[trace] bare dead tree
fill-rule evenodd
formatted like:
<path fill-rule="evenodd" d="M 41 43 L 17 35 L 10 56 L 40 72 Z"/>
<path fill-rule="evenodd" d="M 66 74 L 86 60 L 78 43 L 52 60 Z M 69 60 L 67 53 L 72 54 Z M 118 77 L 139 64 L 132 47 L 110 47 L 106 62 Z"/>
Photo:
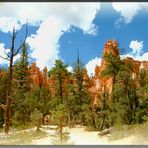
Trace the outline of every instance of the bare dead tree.
<path fill-rule="evenodd" d="M 4 128 L 5 134 L 8 134 L 9 133 L 10 121 L 10 115 L 11 107 L 11 103 L 13 99 L 12 98 L 12 87 L 13 71 L 13 62 L 14 58 L 20 51 L 25 44 L 28 33 L 28 27 L 26 23 L 26 30 L 24 38 L 21 42 L 17 48 L 15 47 L 16 39 L 18 32 L 14 27 L 11 35 L 11 47 L 9 52 L 7 53 L 4 51 L 6 55 L 6 57 L 4 57 L 0 55 L 0 57 L 4 59 L 9 61 L 9 73 L 8 77 L 9 75 L 8 82 L 8 90 L 6 100 L 6 104 L 0 104 L 0 106 L 4 111 Z"/>

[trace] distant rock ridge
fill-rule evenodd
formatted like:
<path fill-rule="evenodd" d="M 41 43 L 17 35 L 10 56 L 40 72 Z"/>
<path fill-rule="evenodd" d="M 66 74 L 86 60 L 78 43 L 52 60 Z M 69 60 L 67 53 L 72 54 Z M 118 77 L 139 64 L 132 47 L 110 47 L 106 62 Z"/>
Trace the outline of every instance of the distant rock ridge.
<path fill-rule="evenodd" d="M 89 77 L 88 74 L 87 70 L 84 71 L 84 80 L 85 80 L 83 85 L 85 85 L 88 89 L 92 96 L 94 100 L 94 105 L 99 103 L 99 95 L 106 90 L 110 93 L 112 92 L 113 83 L 112 82 L 112 77 L 104 77 L 100 76 L 100 74 L 106 67 L 105 55 L 107 54 L 111 54 L 114 56 L 120 56 L 119 53 L 118 48 L 118 44 L 116 40 L 109 40 L 105 43 L 104 47 L 101 64 L 99 67 L 98 64 L 95 68 L 95 74 L 93 77 Z M 37 67 L 36 63 L 32 63 L 29 67 L 30 76 L 31 84 L 32 86 L 36 85 L 37 86 L 43 86 L 49 89 L 50 93 L 55 93 L 55 88 L 53 87 L 55 84 L 55 80 L 52 78 L 48 78 L 47 75 L 47 67 L 44 68 L 42 72 L 39 68 L 40 67 Z M 131 72 L 131 76 L 136 82 L 137 80 L 138 82 L 140 69 L 144 69 L 148 71 L 148 61 L 138 61 L 133 59 L 129 57 L 126 58 L 122 60 L 126 63 L 132 63 L 134 71 L 135 72 Z M 75 81 L 73 77 L 72 77 L 65 79 L 65 83 L 69 83 L 67 81 L 72 82 L 70 83 L 75 83 Z M 1 69 L 0 70 L 0 77 L 4 76 L 3 75 L 3 73 Z"/>

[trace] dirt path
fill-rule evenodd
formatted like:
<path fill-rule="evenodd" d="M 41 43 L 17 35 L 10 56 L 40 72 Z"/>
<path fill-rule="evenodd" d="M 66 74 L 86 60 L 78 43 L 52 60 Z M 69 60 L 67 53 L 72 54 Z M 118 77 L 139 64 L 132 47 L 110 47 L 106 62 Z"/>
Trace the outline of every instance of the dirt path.
<path fill-rule="evenodd" d="M 80 127 L 82 128 L 73 128 L 69 129 L 69 128 L 64 129 L 70 133 L 69 135 L 70 137 L 66 144 L 83 145 L 103 145 L 107 144 L 105 139 L 101 138 L 98 136 L 98 132 L 97 131 L 95 132 L 88 132 L 83 129 L 85 128 Z M 52 130 L 44 130 L 49 133 L 49 137 L 48 135 L 47 137 L 36 140 L 33 141 L 33 144 L 38 145 L 48 145 L 52 144 L 52 139 L 50 135 L 54 134 L 54 131 Z"/>
<path fill-rule="evenodd" d="M 99 132 L 97 131 L 89 132 L 85 131 L 84 127 L 75 128 L 66 128 L 64 129 L 70 133 L 69 135 L 70 137 L 67 143 L 65 144 L 76 145 L 147 145 L 148 143 L 148 141 L 144 141 L 144 139 L 142 139 L 142 136 L 135 135 L 129 136 L 128 137 L 117 140 L 111 141 L 108 140 L 108 136 L 104 136 L 100 137 L 98 135 Z M 49 133 L 49 136 L 34 141 L 33 144 L 38 145 L 51 145 L 52 143 L 52 137 L 51 139 L 50 135 L 54 134 L 54 130 L 44 130 Z"/>
<path fill-rule="evenodd" d="M 75 142 L 74 143 L 74 144 L 79 145 L 102 145 L 106 144 L 105 139 L 104 141 L 102 137 L 101 139 L 98 135 L 98 132 L 96 131 L 92 132 L 88 132 L 83 129 L 85 128 L 73 128 L 69 130 L 70 132 L 71 141 Z"/>
<path fill-rule="evenodd" d="M 139 144 L 144 145 L 148 144 L 148 141 L 144 141 L 144 139 L 142 139 L 142 136 L 135 135 L 129 136 L 125 138 L 119 139 L 120 140 L 109 141 L 107 136 L 99 137 L 98 134 L 100 132 L 96 131 L 90 132 L 85 131 L 85 129 L 84 127 L 68 128 L 67 127 L 63 129 L 66 130 L 69 134 L 69 140 L 64 144 L 75 145 L 132 145 L 136 144 L 135 145 Z M 49 134 L 45 137 L 38 139 L 36 139 L 32 140 L 31 145 L 53 145 L 53 135 L 55 135 L 55 130 L 48 127 L 44 127 L 43 126 L 42 131 L 44 131 Z M 31 128 L 33 129 L 29 129 L 21 131 L 22 132 L 27 132 L 34 131 L 37 129 L 35 128 Z M 1 139 L 3 137 L 1 134 L 0 141 L 1 143 L 3 139 Z M 18 133 L 17 131 L 16 133 Z M 140 144 L 139 142 L 140 140 Z"/>

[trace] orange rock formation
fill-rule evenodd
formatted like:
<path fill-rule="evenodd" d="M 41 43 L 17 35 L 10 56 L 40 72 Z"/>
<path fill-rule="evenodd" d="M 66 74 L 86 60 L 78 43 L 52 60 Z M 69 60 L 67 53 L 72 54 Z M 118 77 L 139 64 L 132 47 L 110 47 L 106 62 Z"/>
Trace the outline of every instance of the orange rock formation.
<path fill-rule="evenodd" d="M 30 76 L 31 82 L 32 80 L 32 85 L 43 86 L 48 87 L 47 72 L 47 68 L 46 66 L 43 70 L 43 74 L 38 67 L 37 68 L 36 63 L 32 63 L 32 64 L 29 68 Z"/>
<path fill-rule="evenodd" d="M 100 73 L 106 68 L 106 64 L 105 57 L 104 59 L 105 54 L 112 54 L 114 56 L 119 56 L 118 45 L 117 41 L 115 39 L 114 41 L 108 40 L 106 44 L 104 45 L 104 49 L 102 57 L 101 66 L 96 66 L 95 70 L 95 74 L 93 78 L 92 77 L 93 85 L 89 90 L 92 94 L 94 97 L 94 105 L 99 103 L 99 95 L 106 90 L 107 91 L 110 93 L 112 92 L 112 77 L 108 78 L 100 76 Z M 136 81 L 138 81 L 139 77 L 139 73 L 141 68 L 145 68 L 143 69 L 148 70 L 148 62 L 146 61 L 138 61 L 134 60 L 131 58 L 127 57 L 124 61 L 125 63 L 129 63 L 130 62 L 133 66 L 134 71 L 132 72 L 131 73 L 131 77 Z"/>
<path fill-rule="evenodd" d="M 118 45 L 117 41 L 115 40 L 113 41 L 109 40 L 105 43 L 104 48 L 104 49 L 102 57 L 101 66 L 96 66 L 95 70 L 95 74 L 94 77 L 90 78 L 87 73 L 87 69 L 85 72 L 84 70 L 84 80 L 85 80 L 83 85 L 84 85 L 87 87 L 91 94 L 94 99 L 94 105 L 99 103 L 99 95 L 106 90 L 107 91 L 110 93 L 112 92 L 112 81 L 113 81 L 111 77 L 104 77 L 100 76 L 100 74 L 106 67 L 106 62 L 104 56 L 107 54 L 111 54 L 115 56 L 119 56 Z M 53 87 L 55 84 L 55 80 L 51 76 L 50 80 L 47 76 L 47 67 L 44 68 L 42 73 L 40 70 L 36 65 L 36 63 L 32 63 L 32 64 L 29 68 L 31 84 L 33 85 L 42 86 L 49 88 L 50 94 L 55 93 L 55 87 Z M 134 60 L 131 58 L 127 57 L 127 58 L 123 60 L 126 63 L 131 63 L 133 66 L 134 71 L 131 72 L 131 78 L 132 78 L 136 81 L 138 81 L 139 77 L 139 73 L 142 68 L 148 71 L 148 61 L 138 61 Z M 65 81 L 65 85 L 70 82 L 71 84 L 76 82 L 75 81 L 73 78 L 74 77 L 67 77 L 67 79 Z M 3 74 L 1 70 L 0 69 L 0 78 Z"/>

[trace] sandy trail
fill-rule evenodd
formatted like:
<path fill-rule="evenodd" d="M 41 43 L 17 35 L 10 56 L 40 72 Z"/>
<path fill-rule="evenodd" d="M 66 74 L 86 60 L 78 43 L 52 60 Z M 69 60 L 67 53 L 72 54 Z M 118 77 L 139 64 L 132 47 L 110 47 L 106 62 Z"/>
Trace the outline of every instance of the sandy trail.
<path fill-rule="evenodd" d="M 66 128 L 64 129 L 70 133 L 69 136 L 70 136 L 69 141 L 65 144 L 76 145 L 148 145 L 148 141 L 144 141 L 144 140 L 141 135 L 136 135 L 128 136 L 128 137 L 117 140 L 111 141 L 108 140 L 108 136 L 101 136 L 103 137 L 98 136 L 99 131 L 95 131 L 91 132 L 85 131 L 85 128 L 83 127 L 78 127 L 74 128 Z M 49 133 L 49 136 L 47 137 L 36 140 L 32 143 L 35 145 L 51 145 L 52 143 L 52 137 L 51 139 L 50 135 L 54 134 L 54 130 L 44 130 Z"/>
<path fill-rule="evenodd" d="M 64 129 L 70 133 L 69 135 L 70 137 L 67 143 L 65 144 L 80 145 L 105 145 L 107 144 L 105 139 L 101 138 L 98 136 L 98 132 L 97 131 L 93 132 L 88 132 L 84 130 L 84 127 L 80 127 L 82 128 L 66 128 Z M 54 131 L 52 130 L 44 130 L 49 133 L 49 137 L 48 135 L 47 137 L 36 140 L 33 141 L 33 144 L 38 145 L 51 145 L 52 143 L 52 139 L 50 135 L 54 134 Z"/>
<path fill-rule="evenodd" d="M 144 137 L 140 136 L 141 135 L 136 135 L 128 136 L 128 137 L 117 140 L 111 141 L 108 140 L 108 136 L 103 136 L 101 137 L 97 134 L 99 133 L 98 131 L 94 131 L 90 132 L 84 130 L 86 129 L 83 127 L 69 128 L 67 127 L 63 129 L 65 130 L 69 133 L 69 140 L 64 144 L 75 145 L 148 145 L 148 141 L 144 141 Z M 31 144 L 32 145 L 53 145 L 53 139 L 52 135 L 55 135 L 55 130 L 48 127 L 44 127 L 40 129 L 48 133 L 48 136 L 38 139 L 33 140 Z M 21 131 L 22 132 L 36 131 L 36 128 L 31 128 L 33 129 L 29 129 Z M 20 131 L 19 132 L 16 133 L 19 133 Z M 1 134 L 0 136 L 2 136 Z"/>
<path fill-rule="evenodd" d="M 88 132 L 83 129 L 85 128 L 73 128 L 69 130 L 70 132 L 70 137 L 72 142 L 73 140 L 74 144 L 79 145 L 104 145 L 106 144 L 105 139 L 104 141 L 102 137 L 101 139 L 98 135 L 98 131 Z"/>

